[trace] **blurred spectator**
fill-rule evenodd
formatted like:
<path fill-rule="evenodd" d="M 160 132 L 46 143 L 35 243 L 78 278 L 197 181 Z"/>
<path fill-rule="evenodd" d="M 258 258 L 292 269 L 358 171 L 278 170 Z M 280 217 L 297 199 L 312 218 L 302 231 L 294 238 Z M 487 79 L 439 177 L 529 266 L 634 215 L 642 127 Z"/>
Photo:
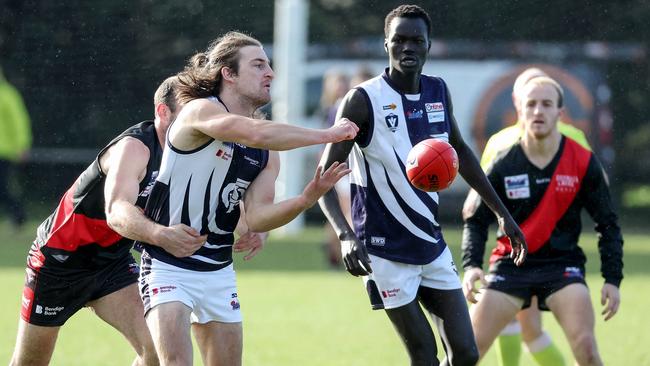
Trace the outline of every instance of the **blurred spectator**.
<path fill-rule="evenodd" d="M 361 65 L 357 70 L 350 80 L 350 87 L 355 87 L 361 83 L 375 76 L 375 75 L 369 67 L 369 66 L 365 65 Z"/>
<path fill-rule="evenodd" d="M 323 116 L 323 121 L 326 126 L 330 126 L 334 123 L 338 106 L 348 90 L 350 85 L 348 76 L 344 73 L 338 70 L 333 69 L 328 71 L 323 77 L 322 90 L 320 101 L 320 105 L 319 114 Z"/>
<path fill-rule="evenodd" d="M 22 203 L 16 194 L 12 192 L 10 175 L 14 166 L 25 161 L 32 143 L 32 135 L 29 115 L 20 94 L 17 89 L 6 80 L 0 67 L 0 203 L 11 216 L 12 221 L 18 228 L 25 222 L 26 216 Z"/>

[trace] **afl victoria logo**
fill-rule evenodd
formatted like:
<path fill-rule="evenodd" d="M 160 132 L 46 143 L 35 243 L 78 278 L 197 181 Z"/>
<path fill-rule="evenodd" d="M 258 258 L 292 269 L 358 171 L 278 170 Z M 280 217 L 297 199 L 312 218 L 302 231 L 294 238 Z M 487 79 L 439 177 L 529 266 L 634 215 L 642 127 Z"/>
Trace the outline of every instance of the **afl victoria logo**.
<path fill-rule="evenodd" d="M 391 132 L 395 132 L 397 130 L 398 124 L 399 123 L 398 116 L 393 113 L 391 113 L 385 117 L 385 120 L 387 125 Z"/>

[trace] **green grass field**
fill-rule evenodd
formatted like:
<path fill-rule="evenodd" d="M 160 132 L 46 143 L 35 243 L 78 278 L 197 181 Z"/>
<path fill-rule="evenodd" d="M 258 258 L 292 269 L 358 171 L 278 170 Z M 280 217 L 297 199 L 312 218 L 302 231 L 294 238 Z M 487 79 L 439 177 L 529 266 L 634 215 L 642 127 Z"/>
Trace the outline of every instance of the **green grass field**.
<path fill-rule="evenodd" d="M 349 276 L 345 271 L 328 271 L 321 248 L 322 233 L 320 229 L 310 228 L 299 235 L 281 238 L 273 234 L 265 250 L 250 262 L 237 261 L 239 295 L 244 316 L 244 365 L 407 365 L 408 360 L 402 345 L 384 313 L 371 310 L 360 279 Z M 650 235 L 640 232 L 625 231 L 625 279 L 622 286 L 622 304 L 619 314 L 605 324 L 600 318 L 595 322 L 599 348 L 606 365 L 650 365 L 650 322 L 645 316 L 649 302 L 650 282 Z M 95 317 L 89 310 L 83 309 L 62 328 L 51 365 L 129 365 L 135 354 L 118 333 Z M 0 363 L 8 364 L 15 341 L 26 253 L 35 231 L 33 223 L 18 232 L 13 231 L 6 222 L 0 220 L 0 284 L 3 294 L 0 306 Z M 589 258 L 588 279 L 596 312 L 600 313 L 599 295 L 602 282 L 599 273 L 599 262 L 595 235 L 589 232 L 588 223 L 581 243 Z M 544 324 L 569 361 L 571 356 L 566 340 L 550 314 L 545 314 Z M 459 256 L 459 230 L 448 226 L 444 232 L 455 256 Z M 484 360 L 483 365 L 497 365 L 492 350 Z M 522 366 L 535 365 L 524 352 Z M 195 351 L 195 364 L 201 364 L 199 354 Z"/>

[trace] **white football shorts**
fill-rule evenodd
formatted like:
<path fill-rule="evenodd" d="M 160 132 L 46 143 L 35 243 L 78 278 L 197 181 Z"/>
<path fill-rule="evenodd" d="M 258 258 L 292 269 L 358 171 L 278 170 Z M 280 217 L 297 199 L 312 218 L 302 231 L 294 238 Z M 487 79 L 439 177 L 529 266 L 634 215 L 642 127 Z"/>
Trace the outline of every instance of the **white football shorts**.
<path fill-rule="evenodd" d="M 145 308 L 145 314 L 151 309 L 160 304 L 177 301 L 182 303 L 192 309 L 191 319 L 192 323 L 204 324 L 210 321 L 216 321 L 228 323 L 234 323 L 242 321 L 236 283 L 236 278 L 233 264 L 216 271 L 193 271 L 177 267 L 152 258 L 150 271 L 141 271 L 139 284 L 140 292 Z"/>
<path fill-rule="evenodd" d="M 443 290 L 461 289 L 461 285 L 458 273 L 448 246 L 438 258 L 425 265 L 416 265 L 401 263 L 370 255 L 371 265 L 373 272 L 363 278 L 373 309 L 391 309 L 406 305 L 415 299 L 420 286 Z"/>

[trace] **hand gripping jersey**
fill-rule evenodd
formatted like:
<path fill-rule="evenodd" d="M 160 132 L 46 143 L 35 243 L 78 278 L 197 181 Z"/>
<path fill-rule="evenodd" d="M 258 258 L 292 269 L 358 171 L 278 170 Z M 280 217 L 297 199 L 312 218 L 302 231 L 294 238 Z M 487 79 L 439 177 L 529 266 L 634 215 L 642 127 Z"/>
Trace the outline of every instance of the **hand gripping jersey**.
<path fill-rule="evenodd" d="M 112 141 L 98 154 L 96 158 L 78 178 L 64 195 L 54 213 L 47 218 L 39 227 L 35 241 L 31 248 L 28 260 L 32 268 L 38 269 L 44 265 L 58 267 L 76 269 L 86 269 L 101 268 L 129 253 L 133 243 L 130 239 L 124 238 L 112 230 L 106 223 L 104 193 L 105 175 L 100 168 L 99 159 L 106 150 L 125 137 L 132 137 L 141 141 L 149 148 L 150 156 L 145 177 L 140 184 L 140 193 L 136 203 L 140 207 L 144 208 L 149 191 L 158 171 L 162 154 L 162 149 L 158 141 L 153 121 L 145 121 L 130 127 Z"/>
<path fill-rule="evenodd" d="M 199 271 L 214 271 L 225 267 L 232 263 L 232 247 L 234 240 L 233 233 L 240 216 L 239 202 L 243 197 L 250 184 L 265 167 L 268 161 L 269 151 L 249 147 L 236 143 L 213 140 L 191 151 L 179 151 L 167 140 L 167 148 L 164 152 L 160 171 L 153 188 L 144 213 L 162 225 L 170 226 L 181 223 L 193 227 L 202 234 L 208 234 L 207 242 L 192 255 L 184 258 L 178 258 L 159 247 L 144 243 L 143 262 L 143 271 L 147 270 L 148 261 L 153 258 L 182 268 Z"/>
<path fill-rule="evenodd" d="M 389 260 L 411 264 L 426 264 L 437 258 L 446 246 L 437 217 L 439 195 L 434 192 L 429 193 L 418 190 L 409 183 L 405 171 L 405 163 L 408 153 L 413 146 L 424 139 L 437 138 L 448 141 L 451 121 L 446 84 L 441 78 L 421 75 L 419 95 L 404 95 L 392 86 L 386 72 L 361 84 L 358 88 L 368 100 L 370 126 L 366 141 L 357 141 L 350 157 L 351 175 L 352 217 L 355 232 L 360 240 L 366 244 L 369 253 Z"/>

